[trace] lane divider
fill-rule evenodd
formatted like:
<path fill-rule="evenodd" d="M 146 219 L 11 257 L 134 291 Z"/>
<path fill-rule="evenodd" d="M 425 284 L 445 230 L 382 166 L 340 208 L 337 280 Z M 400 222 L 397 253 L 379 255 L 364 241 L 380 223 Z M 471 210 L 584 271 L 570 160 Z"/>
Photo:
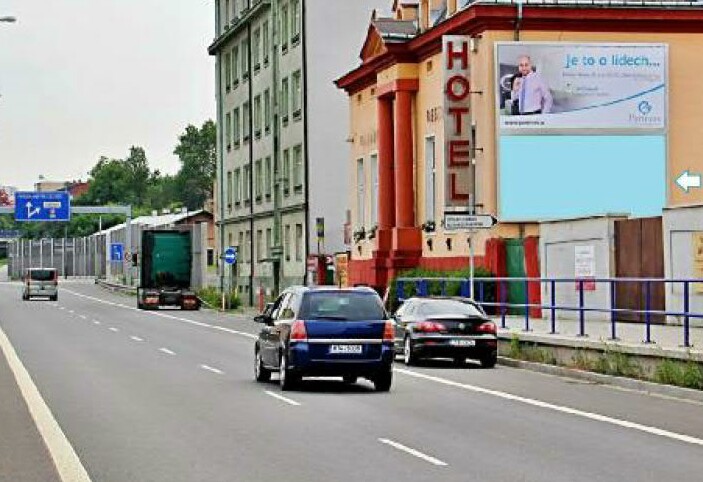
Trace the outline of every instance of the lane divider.
<path fill-rule="evenodd" d="M 176 353 L 166 348 L 162 348 L 164 347 L 160 348 L 159 347 L 159 351 L 168 355 L 169 355 L 173 356 L 177 354 Z"/>
<path fill-rule="evenodd" d="M 215 373 L 221 375 L 225 374 L 224 373 L 223 371 L 213 367 L 207 365 L 201 364 L 200 367 L 201 369 Z"/>
<path fill-rule="evenodd" d="M 298 402 L 271 391 L 267 390 L 263 392 L 272 397 L 290 405 L 295 406 L 299 406 L 302 404 Z"/>
<path fill-rule="evenodd" d="M 428 455 L 399 443 L 391 440 L 383 438 L 379 438 L 378 441 L 389 446 L 425 461 L 430 463 L 436 466 L 448 466 L 448 464 L 434 457 Z"/>
<path fill-rule="evenodd" d="M 130 337 L 133 341 L 138 342 L 144 342 L 144 339 L 141 338 L 136 336 L 132 336 Z"/>

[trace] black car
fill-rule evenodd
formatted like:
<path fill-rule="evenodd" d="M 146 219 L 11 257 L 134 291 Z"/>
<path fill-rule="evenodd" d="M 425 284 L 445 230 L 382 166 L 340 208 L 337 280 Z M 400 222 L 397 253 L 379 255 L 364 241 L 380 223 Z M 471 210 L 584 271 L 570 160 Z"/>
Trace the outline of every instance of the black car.
<path fill-rule="evenodd" d="M 294 388 L 304 376 L 319 376 L 342 377 L 345 382 L 354 384 L 359 376 L 373 381 L 377 391 L 390 391 L 392 380 L 392 365 L 394 358 L 394 328 L 377 293 L 370 288 L 356 288 L 340 289 L 329 287 L 312 288 L 304 287 L 294 287 L 288 289 L 254 321 L 264 324 L 255 345 L 255 377 L 257 381 L 269 381 L 272 372 L 278 372 L 281 388 L 287 390 Z"/>
<path fill-rule="evenodd" d="M 484 369 L 494 367 L 497 361 L 497 327 L 488 317 L 479 304 L 467 298 L 435 297 L 431 298 L 408 298 L 395 314 L 396 326 L 396 350 L 403 355 L 406 365 L 412 365 L 422 358 L 452 358 L 457 365 L 463 365 L 467 358 L 479 360 Z"/>

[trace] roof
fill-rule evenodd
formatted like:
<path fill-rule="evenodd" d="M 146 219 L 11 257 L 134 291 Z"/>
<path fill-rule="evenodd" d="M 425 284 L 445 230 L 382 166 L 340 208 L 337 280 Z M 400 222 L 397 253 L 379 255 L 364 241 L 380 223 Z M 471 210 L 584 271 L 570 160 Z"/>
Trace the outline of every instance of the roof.
<path fill-rule="evenodd" d="M 384 40 L 399 40 L 404 41 L 412 38 L 416 36 L 418 32 L 418 27 L 416 22 L 411 20 L 400 20 L 389 18 L 378 18 L 372 21 L 372 23 Z"/>
<path fill-rule="evenodd" d="M 140 216 L 131 220 L 131 225 L 139 225 L 153 228 L 169 226 L 203 213 L 210 214 L 206 211 L 201 209 L 196 211 L 182 212 L 164 215 L 148 216 Z M 120 230 L 125 227 L 125 223 L 122 223 L 93 234 L 95 235 L 104 234 Z"/>

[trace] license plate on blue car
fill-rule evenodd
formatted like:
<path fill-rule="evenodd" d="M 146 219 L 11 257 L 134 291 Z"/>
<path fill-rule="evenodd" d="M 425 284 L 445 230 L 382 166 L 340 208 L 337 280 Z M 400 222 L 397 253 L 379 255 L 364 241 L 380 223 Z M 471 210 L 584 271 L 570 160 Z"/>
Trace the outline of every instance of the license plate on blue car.
<path fill-rule="evenodd" d="M 334 354 L 361 354 L 363 350 L 362 345 L 330 345 L 329 353 Z"/>

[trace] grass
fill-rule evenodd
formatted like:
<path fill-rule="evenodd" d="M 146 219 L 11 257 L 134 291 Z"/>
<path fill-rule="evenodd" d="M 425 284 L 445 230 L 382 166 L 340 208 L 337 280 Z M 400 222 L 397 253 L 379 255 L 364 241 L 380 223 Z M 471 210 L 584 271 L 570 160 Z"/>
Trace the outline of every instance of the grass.
<path fill-rule="evenodd" d="M 703 390 L 703 371 L 699 365 L 693 361 L 683 362 L 671 360 L 664 360 L 657 368 L 654 375 L 654 379 L 659 383 L 679 386 L 689 388 Z"/>
<path fill-rule="evenodd" d="M 222 305 L 222 293 L 219 289 L 212 287 L 206 287 L 197 292 L 198 297 L 209 307 L 215 309 L 220 309 Z M 243 304 L 235 291 L 231 291 L 226 296 L 225 302 L 228 304 L 228 310 L 236 310 Z"/>

